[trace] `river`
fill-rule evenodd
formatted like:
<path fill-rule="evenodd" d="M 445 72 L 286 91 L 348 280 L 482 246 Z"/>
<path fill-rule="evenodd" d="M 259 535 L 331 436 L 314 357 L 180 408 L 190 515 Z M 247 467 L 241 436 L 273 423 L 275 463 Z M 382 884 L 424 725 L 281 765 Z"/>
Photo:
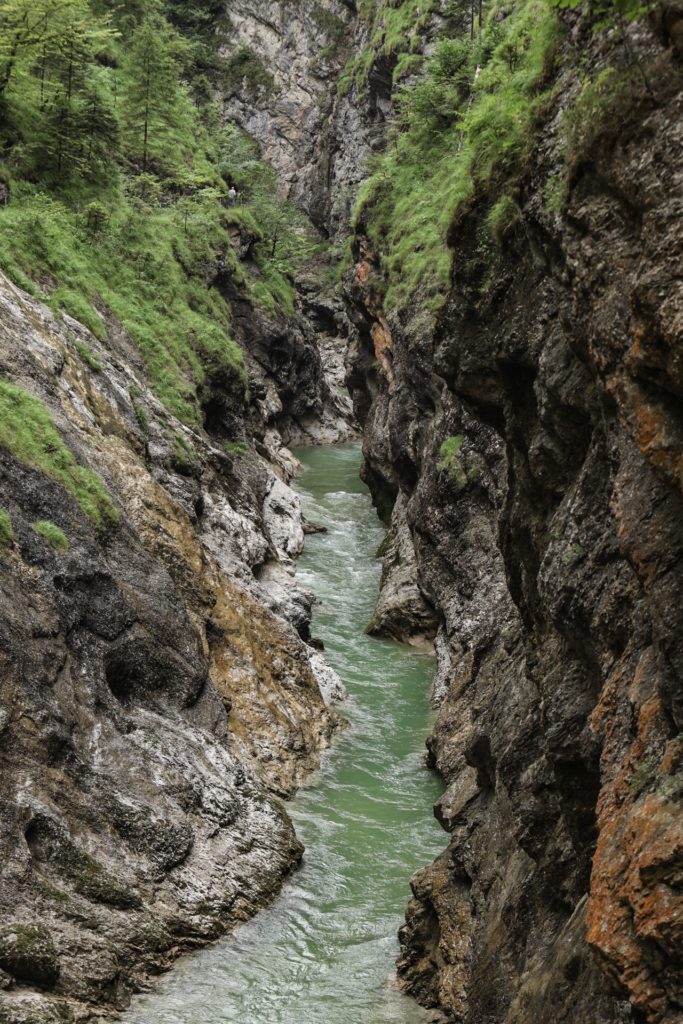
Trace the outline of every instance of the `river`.
<path fill-rule="evenodd" d="M 424 744 L 431 720 L 428 691 L 434 665 L 430 656 L 399 644 L 366 636 L 363 631 L 372 614 L 381 571 L 374 555 L 384 533 L 359 476 L 360 446 L 353 444 L 297 451 L 305 470 L 296 484 L 306 516 L 328 527 L 328 533 L 309 536 L 297 569 L 301 580 L 318 598 L 312 632 L 324 641 L 327 657 L 350 691 L 342 711 L 351 724 L 325 758 L 321 772 L 287 806 L 306 851 L 303 863 L 274 904 L 221 942 L 180 960 L 154 991 L 137 997 L 124 1019 L 127 1024 L 417 1024 L 425 1019 L 420 1007 L 399 993 L 391 978 L 398 947 L 396 936 L 410 892 L 408 882 L 413 870 L 432 859 L 444 847 L 444 836 L 430 811 L 441 790 L 439 780 L 423 767 Z"/>

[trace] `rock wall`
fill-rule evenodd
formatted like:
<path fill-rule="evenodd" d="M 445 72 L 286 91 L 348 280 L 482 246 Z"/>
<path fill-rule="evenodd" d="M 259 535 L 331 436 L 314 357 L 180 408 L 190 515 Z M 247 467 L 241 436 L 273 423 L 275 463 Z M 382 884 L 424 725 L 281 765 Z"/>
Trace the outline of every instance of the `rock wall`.
<path fill-rule="evenodd" d="M 294 462 L 273 428 L 222 383 L 207 404 L 207 429 L 191 430 L 174 419 L 151 393 L 124 332 L 111 332 L 107 347 L 67 315 L 58 321 L 46 308 L 0 277 L 0 376 L 41 401 L 79 465 L 97 471 L 121 516 L 118 525 L 97 528 L 60 482 L 3 446 L 0 450 L 2 505 L 11 516 L 13 539 L 0 548 L 0 738 L 2 825 L 0 829 L 0 1021 L 17 1022 L 81 1021 L 126 1005 L 131 991 L 185 950 L 216 937 L 270 901 L 303 852 L 279 797 L 288 797 L 317 763 L 340 720 L 320 695 L 336 682 L 317 651 L 306 644 L 312 597 L 295 586 L 292 565 L 305 536 L 298 500 L 286 483 Z M 32 528 L 39 520 L 50 520 L 68 537 L 69 549 L 55 549 Z M 254 447 L 245 416 L 260 424 Z M 239 427 L 243 440 L 226 442 Z"/>
<path fill-rule="evenodd" d="M 428 753 L 449 787 L 435 810 L 450 838 L 446 852 L 414 877 L 398 969 L 406 990 L 453 1022 L 672 1023 L 683 1019 L 683 906 L 680 885 L 683 851 L 681 707 L 683 551 L 681 376 L 681 135 L 680 13 L 670 11 L 658 22 L 633 27 L 626 42 L 648 70 L 570 171 L 566 207 L 549 213 L 543 189 L 563 172 L 559 127 L 563 110 L 574 97 L 579 56 L 587 75 L 619 58 L 619 41 L 599 42 L 575 18 L 561 58 L 562 67 L 519 198 L 523 217 L 491 262 L 479 246 L 484 212 L 474 203 L 450 230 L 454 269 L 449 300 L 434 332 L 414 331 L 411 316 L 385 316 L 371 284 L 379 256 L 359 233 L 349 302 L 356 328 L 350 379 L 357 414 L 364 424 L 365 473 L 380 510 L 392 518 L 376 625 L 392 635 L 429 635 L 438 620 L 437 720 Z"/>

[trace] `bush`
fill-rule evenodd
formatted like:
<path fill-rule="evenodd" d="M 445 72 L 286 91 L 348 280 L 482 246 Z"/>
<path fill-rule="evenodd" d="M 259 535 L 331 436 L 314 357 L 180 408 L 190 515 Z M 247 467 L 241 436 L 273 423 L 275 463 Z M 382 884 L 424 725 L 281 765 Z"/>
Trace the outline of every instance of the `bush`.
<path fill-rule="evenodd" d="M 520 222 L 522 218 L 522 213 L 517 203 L 510 196 L 503 196 L 492 207 L 486 219 L 486 227 L 494 241 L 499 245 L 503 242 L 505 238 Z"/>
<path fill-rule="evenodd" d="M 76 350 L 85 364 L 96 373 L 102 371 L 102 363 L 94 351 L 84 343 L 74 338 L 73 343 Z"/>
<path fill-rule="evenodd" d="M 420 306 L 435 315 L 443 304 L 451 274 L 451 254 L 447 239 L 454 223 L 475 199 L 493 201 L 491 228 L 497 232 L 509 230 L 514 222 L 512 200 L 505 197 L 525 173 L 539 115 L 547 99 L 542 89 L 560 38 L 559 20 L 547 0 L 520 0 L 501 22 L 501 6 L 492 3 L 479 40 L 462 37 L 442 40 L 427 62 L 424 77 L 399 91 L 399 126 L 393 143 L 376 162 L 371 175 L 360 192 L 354 217 L 356 227 L 365 231 L 382 259 L 381 269 L 386 281 L 385 309 L 410 310 L 418 293 Z"/>

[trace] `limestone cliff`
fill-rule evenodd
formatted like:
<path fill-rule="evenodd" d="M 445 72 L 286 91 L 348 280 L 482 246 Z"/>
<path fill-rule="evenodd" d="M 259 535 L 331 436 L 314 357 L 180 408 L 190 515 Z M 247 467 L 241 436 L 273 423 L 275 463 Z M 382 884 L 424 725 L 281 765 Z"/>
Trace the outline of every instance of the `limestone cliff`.
<path fill-rule="evenodd" d="M 61 319 L 2 277 L 0 281 L 0 364 L 3 398 L 25 421 L 36 450 L 26 453 L 19 440 L 22 425 L 3 407 L 3 428 L 2 465 L 2 503 L 10 525 L 3 531 L 1 605 L 2 716 L 0 726 L 3 871 L 0 886 L 0 1020 L 29 1022 L 91 1019 L 95 1007 L 122 1008 L 132 989 L 182 951 L 218 935 L 268 902 L 302 853 L 279 797 L 289 795 L 316 763 L 338 721 L 321 696 L 335 681 L 318 654 L 305 644 L 311 600 L 292 580 L 292 561 L 304 542 L 299 502 L 286 483 L 294 462 L 254 404 L 252 417 L 262 425 L 240 443 L 223 444 L 217 425 L 244 421 L 243 398 L 220 390 L 205 432 L 178 423 L 148 389 L 143 370 L 124 332 L 110 332 L 106 346 L 69 316 Z M 94 523 L 87 504 L 70 493 L 49 459 L 57 452 L 75 480 L 89 469 L 101 480 L 108 518 Z"/>
<path fill-rule="evenodd" d="M 681 713 L 683 550 L 681 395 L 681 127 L 680 12 L 669 10 L 609 43 L 571 17 L 530 160 L 518 181 L 515 218 L 494 253 L 483 242 L 487 204 L 476 197 L 462 208 L 448 235 L 453 260 L 446 301 L 433 330 L 418 321 L 420 291 L 402 311 L 385 314 L 376 284 L 384 256 L 363 235 L 373 204 L 361 216 L 351 294 L 359 334 L 351 379 L 356 408 L 365 425 L 366 474 L 380 508 L 393 510 L 378 624 L 394 635 L 426 634 L 438 618 L 438 718 L 428 753 L 449 786 L 435 811 L 451 839 L 443 856 L 415 876 L 398 968 L 405 985 L 421 1002 L 457 1022 L 670 1022 L 683 1019 L 680 868 L 683 849 Z M 595 120 L 568 172 L 563 204 L 548 204 L 548 187 L 565 175 L 560 126 L 576 94 L 579 56 L 588 75 L 635 54 L 644 76 Z M 404 585 L 415 564 L 417 588 Z"/>

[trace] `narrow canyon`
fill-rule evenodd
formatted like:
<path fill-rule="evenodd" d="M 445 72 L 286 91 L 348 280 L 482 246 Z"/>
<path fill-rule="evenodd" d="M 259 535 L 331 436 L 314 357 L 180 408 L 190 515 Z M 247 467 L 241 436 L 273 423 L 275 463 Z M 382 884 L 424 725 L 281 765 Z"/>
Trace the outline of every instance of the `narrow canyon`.
<path fill-rule="evenodd" d="M 0 0 L 0 1024 L 197 1024 L 683 1024 L 683 6 L 671 0 Z"/>

